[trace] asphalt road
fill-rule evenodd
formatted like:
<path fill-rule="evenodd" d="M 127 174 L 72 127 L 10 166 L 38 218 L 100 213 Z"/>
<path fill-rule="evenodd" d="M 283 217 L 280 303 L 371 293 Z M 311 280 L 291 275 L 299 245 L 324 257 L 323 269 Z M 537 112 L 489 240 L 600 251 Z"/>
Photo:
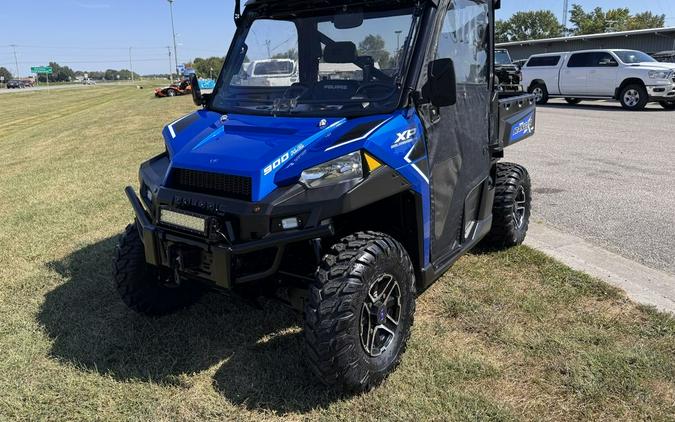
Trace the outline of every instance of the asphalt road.
<path fill-rule="evenodd" d="M 575 235 L 652 268 L 675 274 L 675 112 L 663 110 L 657 103 L 642 112 L 623 111 L 617 102 L 585 102 L 574 107 L 557 100 L 538 108 L 537 135 L 507 150 L 505 159 L 526 165 L 531 175 L 533 183 L 533 219 L 546 223 L 566 233 Z"/>

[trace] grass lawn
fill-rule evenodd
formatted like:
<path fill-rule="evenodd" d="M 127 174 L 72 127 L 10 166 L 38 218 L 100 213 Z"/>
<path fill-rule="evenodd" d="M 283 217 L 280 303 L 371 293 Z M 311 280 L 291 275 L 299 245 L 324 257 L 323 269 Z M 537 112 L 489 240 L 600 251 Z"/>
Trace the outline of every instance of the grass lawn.
<path fill-rule="evenodd" d="M 302 364 L 301 316 L 271 301 L 260 310 L 250 307 L 235 297 L 213 293 L 189 310 L 163 319 L 146 319 L 126 309 L 111 286 L 110 261 L 116 238 L 133 217 L 122 190 L 126 184 L 136 184 L 139 163 L 164 149 L 160 132 L 163 125 L 192 110 L 191 98 L 154 99 L 149 89 L 100 86 L 89 89 L 0 95 L 0 399 L 0 420 L 90 420 L 99 419 L 174 420 L 178 419 L 271 420 L 282 418 L 301 420 L 675 420 L 675 319 L 629 302 L 621 292 L 524 247 L 500 253 L 468 255 L 420 299 L 412 339 L 401 366 L 385 384 L 370 393 L 354 397 L 338 396 L 317 384 Z"/>

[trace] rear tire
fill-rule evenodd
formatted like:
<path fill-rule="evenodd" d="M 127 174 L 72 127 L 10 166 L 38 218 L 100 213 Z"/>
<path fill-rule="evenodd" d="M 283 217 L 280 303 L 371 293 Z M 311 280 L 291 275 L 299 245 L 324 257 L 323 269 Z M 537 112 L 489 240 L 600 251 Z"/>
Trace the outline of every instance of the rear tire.
<path fill-rule="evenodd" d="M 168 97 L 172 97 L 176 96 L 176 91 L 172 89 L 168 89 L 170 90 L 167 90 L 167 95 Z"/>
<path fill-rule="evenodd" d="M 662 101 L 659 103 L 664 109 L 669 110 L 675 110 L 675 100 L 673 101 Z"/>
<path fill-rule="evenodd" d="M 142 242 L 136 224 L 127 226 L 116 247 L 113 263 L 113 276 L 116 287 L 124 303 L 133 310 L 139 313 L 150 316 L 160 316 L 174 313 L 195 303 L 201 296 L 203 290 L 199 286 L 192 283 L 183 283 L 173 288 L 166 282 L 170 276 L 169 272 L 146 264 L 144 246 Z"/>
<path fill-rule="evenodd" d="M 366 391 L 379 384 L 397 367 L 404 352 L 409 338 L 415 309 L 415 278 L 411 260 L 401 244 L 386 234 L 371 232 L 358 232 L 336 242 L 325 256 L 317 272 L 316 280 L 310 288 L 309 297 L 305 312 L 305 330 L 306 360 L 309 367 L 324 384 L 349 392 L 359 392 Z"/>
<path fill-rule="evenodd" d="M 529 91 L 531 94 L 535 95 L 537 105 L 542 105 L 547 104 L 549 99 L 549 95 L 545 84 L 537 83 L 532 86 Z"/>
<path fill-rule="evenodd" d="M 576 98 L 565 98 L 565 101 L 569 104 L 574 105 L 578 104 L 583 100 Z"/>
<path fill-rule="evenodd" d="M 624 109 L 632 111 L 640 111 L 645 108 L 649 100 L 647 91 L 644 86 L 637 84 L 630 84 L 623 88 L 620 94 L 619 101 Z"/>
<path fill-rule="evenodd" d="M 488 249 L 498 250 L 505 249 L 522 244 L 525 239 L 529 226 L 529 221 L 531 213 L 531 183 L 529 175 L 526 169 L 519 165 L 511 163 L 497 163 L 497 171 L 495 200 L 493 210 L 493 222 L 491 230 L 481 244 Z"/>

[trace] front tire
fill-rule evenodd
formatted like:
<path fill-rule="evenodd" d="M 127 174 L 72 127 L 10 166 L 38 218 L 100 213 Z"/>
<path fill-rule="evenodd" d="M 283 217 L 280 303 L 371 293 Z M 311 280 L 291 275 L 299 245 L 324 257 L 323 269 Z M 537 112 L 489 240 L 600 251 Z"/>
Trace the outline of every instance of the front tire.
<path fill-rule="evenodd" d="M 644 86 L 637 84 L 630 84 L 622 89 L 619 99 L 621 104 L 624 109 L 632 111 L 640 111 L 645 108 L 649 100 L 647 91 Z"/>
<path fill-rule="evenodd" d="M 175 97 L 176 95 L 176 91 L 172 89 L 169 89 L 167 92 L 167 96 L 170 97 Z"/>
<path fill-rule="evenodd" d="M 177 286 L 173 286 L 168 281 L 171 276 L 167 271 L 148 265 L 145 259 L 144 247 L 136 224 L 128 225 L 116 248 L 113 263 L 113 276 L 115 284 L 123 302 L 131 309 L 141 314 L 152 316 L 160 316 L 174 313 L 191 305 L 200 298 L 202 291 L 199 286 L 192 283 L 183 283 Z"/>
<path fill-rule="evenodd" d="M 531 183 L 529 175 L 526 169 L 519 165 L 511 163 L 497 163 L 496 191 L 493 212 L 493 222 L 491 230 L 482 242 L 487 249 L 501 250 L 520 245 L 525 239 L 529 226 L 529 221 L 531 213 Z"/>
<path fill-rule="evenodd" d="M 675 110 L 675 101 L 662 101 L 659 103 L 664 109 L 669 110 Z"/>
<path fill-rule="evenodd" d="M 537 83 L 531 87 L 529 92 L 535 96 L 536 102 L 539 105 L 544 105 L 548 103 L 549 97 L 548 91 L 546 85 L 541 83 Z"/>
<path fill-rule="evenodd" d="M 366 391 L 379 384 L 397 367 L 404 352 L 409 338 L 415 309 L 415 278 L 411 260 L 402 245 L 388 235 L 372 232 L 358 232 L 336 242 L 325 256 L 317 272 L 316 280 L 310 288 L 309 300 L 305 310 L 305 333 L 306 359 L 309 367 L 324 384 L 352 392 Z"/>

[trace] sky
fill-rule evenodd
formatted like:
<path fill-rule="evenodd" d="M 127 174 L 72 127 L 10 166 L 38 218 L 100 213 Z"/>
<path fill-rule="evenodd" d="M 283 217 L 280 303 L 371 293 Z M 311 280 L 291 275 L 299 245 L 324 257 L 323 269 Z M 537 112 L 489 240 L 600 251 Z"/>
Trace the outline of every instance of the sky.
<path fill-rule="evenodd" d="M 14 44 L 21 76 L 26 76 L 31 66 L 45 65 L 51 61 L 79 70 L 97 70 L 130 68 L 130 48 L 133 71 L 141 74 L 168 73 L 170 68 L 168 46 L 173 46 L 169 5 L 166 0 L 35 0 L 25 3 L 14 0 L 0 0 L 0 64 L 15 74 Z M 225 56 L 235 29 L 232 18 L 234 0 L 174 0 L 174 18 L 179 62 L 186 62 L 196 57 Z M 597 6 L 605 8 L 628 7 L 634 12 L 650 11 L 667 15 L 667 26 L 675 26 L 675 0 L 570 0 L 569 4 L 578 3 L 588 10 Z M 550 9 L 561 18 L 564 0 L 542 0 L 538 1 L 502 0 L 502 9 L 498 13 L 498 18 L 506 19 L 517 11 L 543 9 Z"/>

